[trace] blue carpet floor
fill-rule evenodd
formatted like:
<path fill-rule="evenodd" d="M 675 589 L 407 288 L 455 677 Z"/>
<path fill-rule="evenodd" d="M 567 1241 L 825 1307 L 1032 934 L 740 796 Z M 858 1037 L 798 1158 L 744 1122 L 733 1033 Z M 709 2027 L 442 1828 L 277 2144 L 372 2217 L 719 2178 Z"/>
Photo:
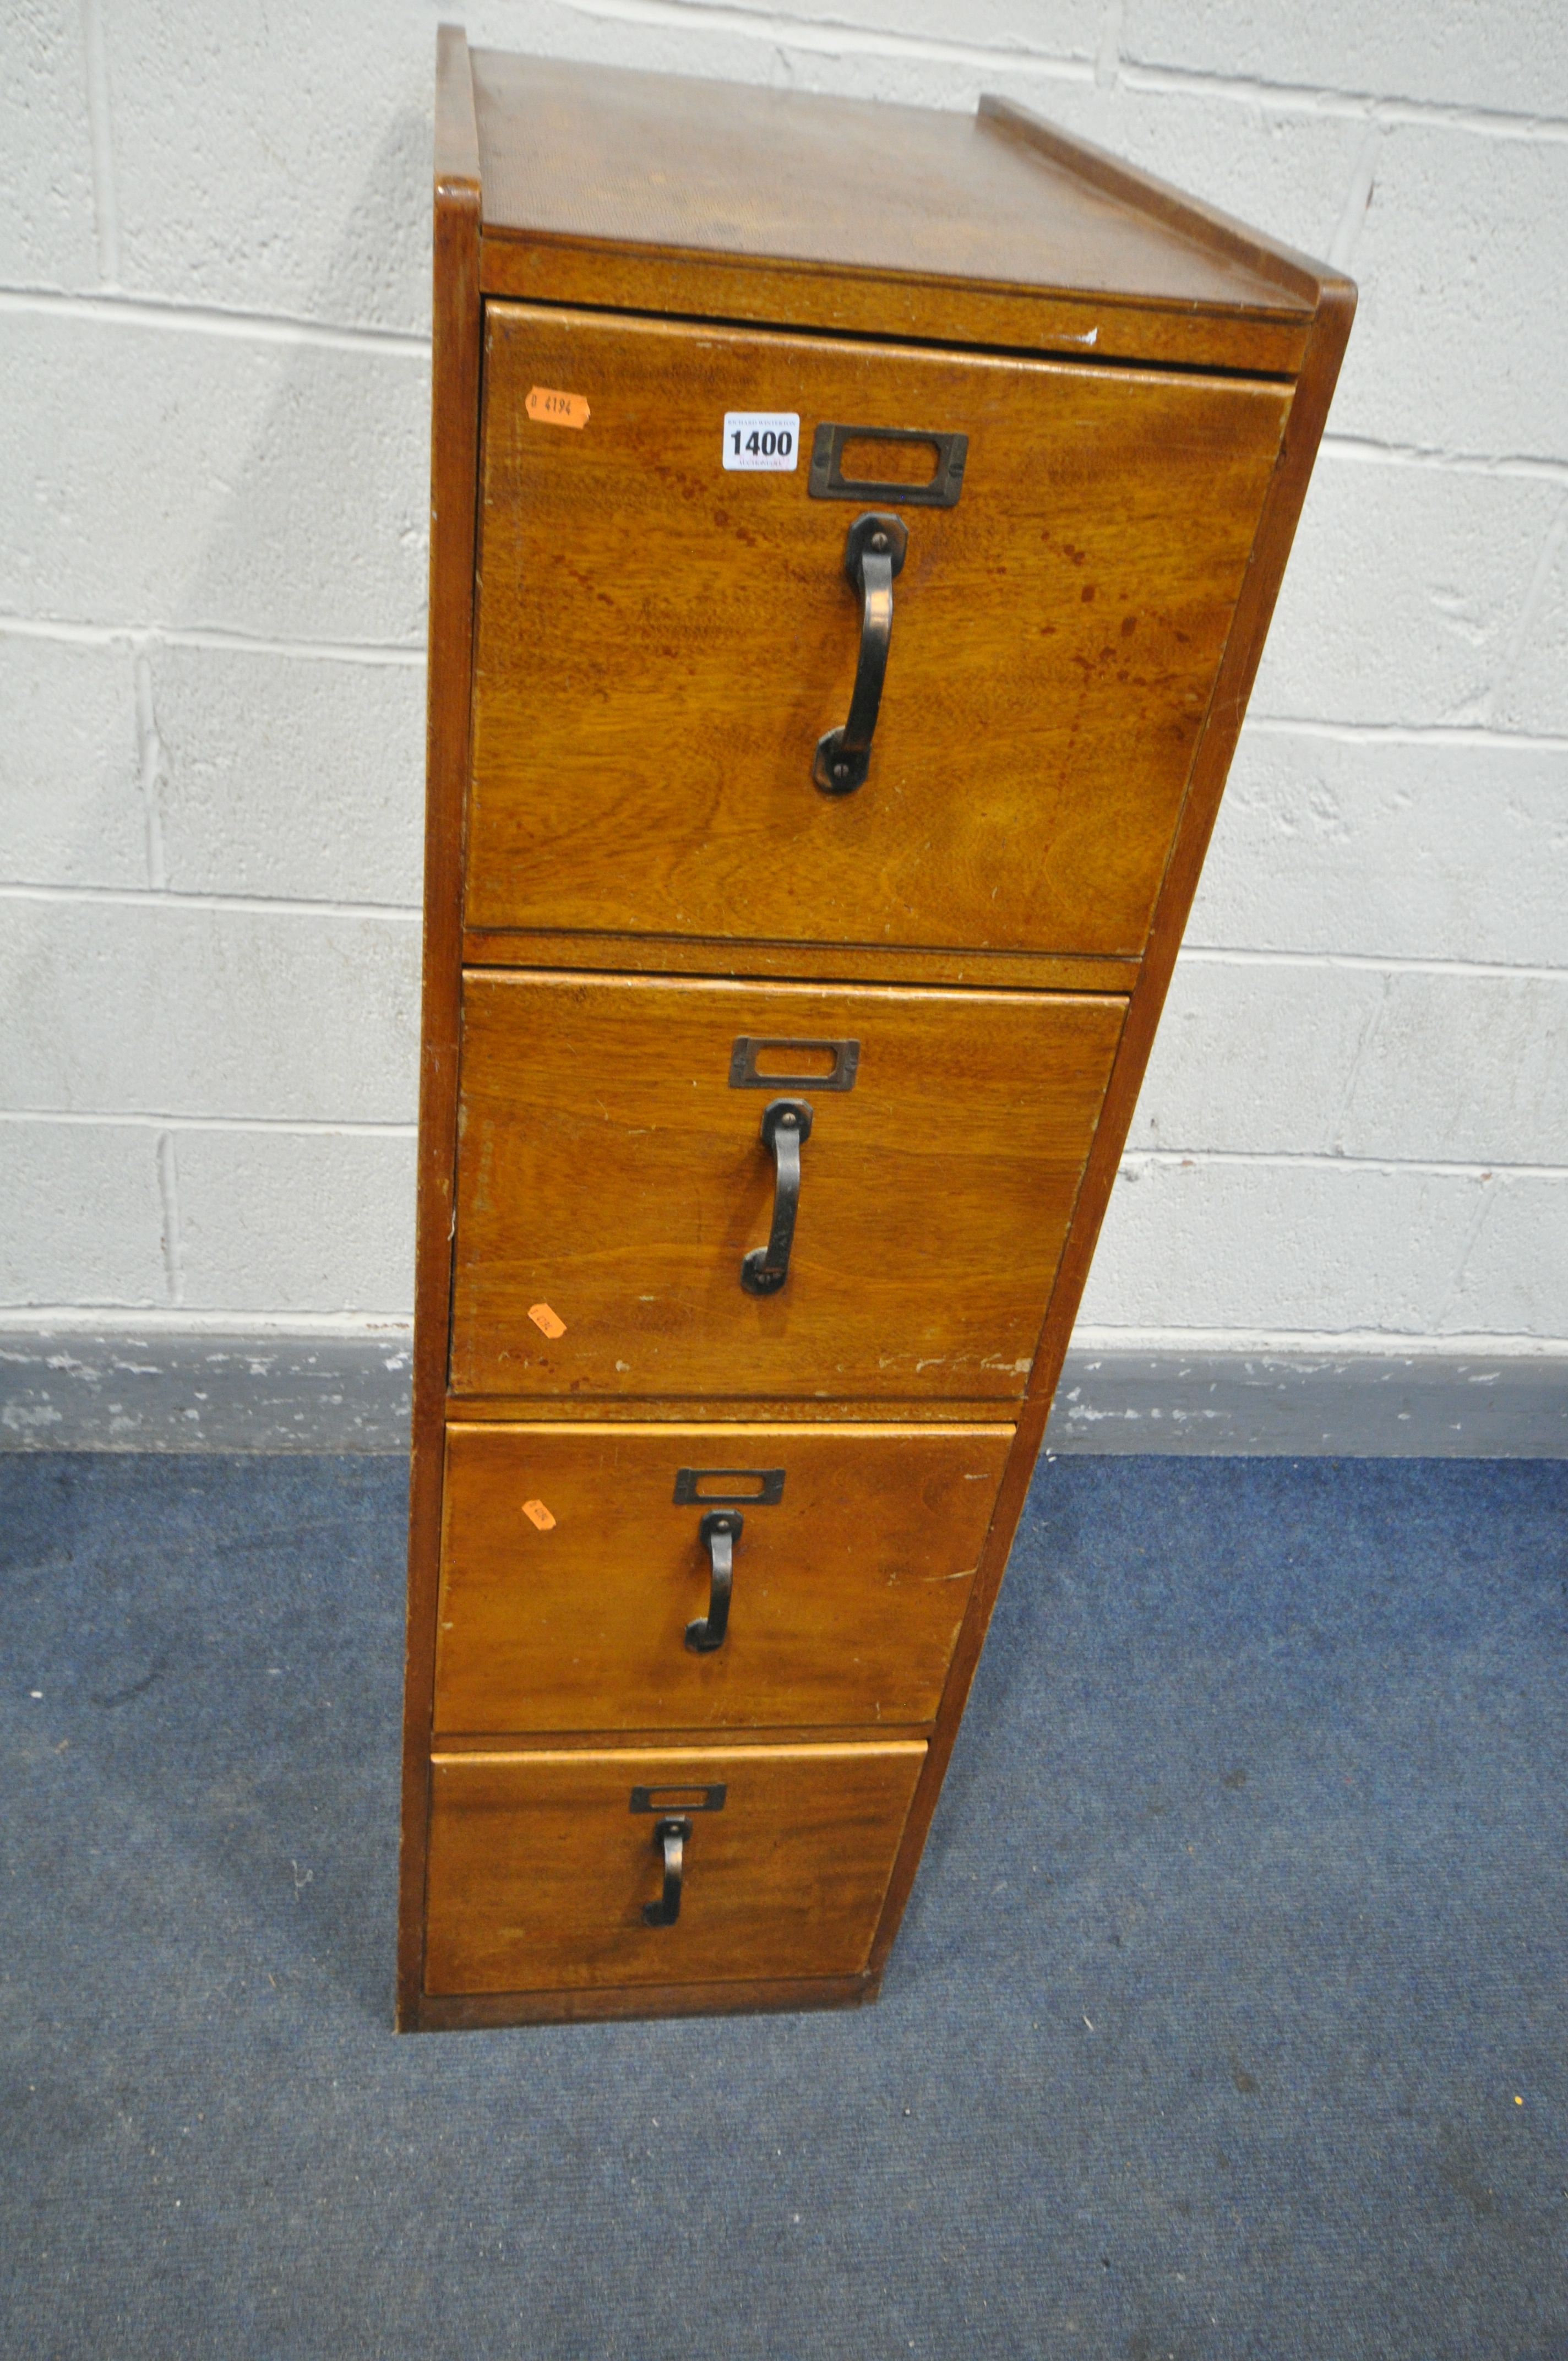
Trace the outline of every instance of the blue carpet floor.
<path fill-rule="evenodd" d="M 1072 1459 L 1042 1467 L 905 1936 L 879 2007 L 848 2015 L 398 2038 L 389 2032 L 403 1479 L 387 1461 L 58 1456 L 3 1459 L 4 2156 L 0 2160 L 0 2345 L 17 2356 L 438 2356 L 438 2361 L 904 2361 L 904 2356 L 1105 2356 L 1146 2361 L 1568 2357 L 1567 1815 L 1568 1465 Z"/>

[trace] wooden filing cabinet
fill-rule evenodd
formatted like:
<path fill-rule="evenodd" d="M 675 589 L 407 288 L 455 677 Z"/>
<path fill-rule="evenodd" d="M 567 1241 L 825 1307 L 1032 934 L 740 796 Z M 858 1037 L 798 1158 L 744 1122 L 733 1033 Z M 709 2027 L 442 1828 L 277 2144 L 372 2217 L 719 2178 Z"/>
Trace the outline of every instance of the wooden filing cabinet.
<path fill-rule="evenodd" d="M 873 1996 L 910 1887 L 1015 1528 L 1315 454 L 1354 306 L 1349 283 L 995 100 L 970 118 L 478 53 L 444 29 L 438 57 L 429 791 L 400 2021 L 409 2028 L 853 2002 Z"/>

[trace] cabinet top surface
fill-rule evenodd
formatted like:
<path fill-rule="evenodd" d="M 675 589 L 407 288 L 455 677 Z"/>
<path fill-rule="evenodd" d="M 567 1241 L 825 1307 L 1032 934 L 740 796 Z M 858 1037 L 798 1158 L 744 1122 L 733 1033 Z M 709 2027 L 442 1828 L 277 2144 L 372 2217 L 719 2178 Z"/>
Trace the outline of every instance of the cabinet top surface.
<path fill-rule="evenodd" d="M 1314 309 L 1299 267 L 1257 240 L 1255 260 L 1156 183 L 1135 192 L 1095 169 L 1102 159 L 1064 139 L 1055 154 L 1027 141 L 1001 113 L 971 115 L 476 50 L 471 53 L 485 234 L 757 257 L 845 269 L 1091 293 L 1101 298 L 1302 318 Z"/>

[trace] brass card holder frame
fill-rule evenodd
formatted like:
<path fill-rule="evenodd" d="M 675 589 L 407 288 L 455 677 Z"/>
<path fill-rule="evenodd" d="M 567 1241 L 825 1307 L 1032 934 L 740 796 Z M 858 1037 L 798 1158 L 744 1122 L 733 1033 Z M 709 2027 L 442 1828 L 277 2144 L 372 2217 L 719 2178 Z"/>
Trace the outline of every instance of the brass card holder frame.
<path fill-rule="evenodd" d="M 816 427 L 807 488 L 812 498 L 944 508 L 956 506 L 962 489 L 968 452 L 968 434 L 956 432 L 867 426 L 826 423 Z M 864 442 L 936 449 L 937 467 L 929 481 L 922 484 L 844 477 L 841 459 L 846 445 Z"/>

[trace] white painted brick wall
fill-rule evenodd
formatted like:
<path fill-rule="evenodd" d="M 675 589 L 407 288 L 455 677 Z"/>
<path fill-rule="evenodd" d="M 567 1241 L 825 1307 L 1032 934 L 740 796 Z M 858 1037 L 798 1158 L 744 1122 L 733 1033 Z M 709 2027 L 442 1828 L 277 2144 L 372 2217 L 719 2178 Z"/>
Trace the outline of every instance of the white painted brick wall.
<path fill-rule="evenodd" d="M 1257 715 L 1386 726 L 1450 727 L 1484 720 L 1516 641 L 1530 626 L 1530 601 L 1540 555 L 1568 489 L 1568 482 L 1437 466 L 1390 464 L 1382 455 L 1331 445 L 1319 461 L 1253 697 Z"/>
<path fill-rule="evenodd" d="M 372 917 L 144 895 L 123 898 L 93 893 L 68 898 L 16 895 L 0 900 L 0 988 L 10 1019 L 0 1040 L 0 1084 L 9 1105 L 32 1111 L 105 1112 L 307 1121 L 411 1122 L 415 1113 L 419 928 L 411 917 Z"/>
<path fill-rule="evenodd" d="M 1562 961 L 1568 902 L 1568 766 L 1562 749 L 1496 736 L 1479 747 L 1464 735 L 1295 729 L 1253 721 L 1241 741 L 1189 928 L 1189 944 L 1400 959 L 1550 967 Z"/>
<path fill-rule="evenodd" d="M 327 661 L 274 650 L 164 646 L 148 655 L 148 690 L 158 750 L 158 820 L 167 886 L 176 894 L 206 893 L 416 906 L 422 888 L 425 681 L 422 661 Z"/>
<path fill-rule="evenodd" d="M 1568 735 L 1568 500 L 1565 497 L 1537 568 L 1527 617 L 1519 633 L 1513 659 L 1494 699 L 1495 717 L 1503 726 L 1527 735 L 1533 731 L 1563 738 Z"/>
<path fill-rule="evenodd" d="M 0 414 L 16 423 L 18 445 L 0 478 L 0 609 L 26 619 L 93 625 L 168 624 L 284 640 L 418 643 L 423 623 L 427 495 L 420 487 L 427 437 L 428 366 L 422 354 L 204 327 L 179 311 L 117 320 L 107 304 L 93 316 L 24 303 L 0 312 Z"/>
<path fill-rule="evenodd" d="M 199 0 L 0 0 L 0 975 L 7 1017 L 0 1050 L 0 1296 L 16 1317 L 120 1307 L 181 1320 L 355 1323 L 406 1312 L 410 1295 L 422 743 L 431 73 L 436 7 L 416 0 L 289 0 L 225 12 Z M 1095 1337 L 1350 1347 L 1461 1338 L 1568 1345 L 1568 351 L 1561 290 L 1568 232 L 1568 14 L 1556 0 L 483 0 L 467 17 L 476 42 L 956 108 L 998 89 L 1352 270 L 1364 297 L 1344 379 L 1084 1312 Z"/>
<path fill-rule="evenodd" d="M 1419 1135 L 1428 1161 L 1568 1166 L 1568 977 L 1323 963 L 1306 957 L 1259 960 L 1193 953 L 1180 962 L 1131 1134 L 1129 1148 L 1187 1148 L 1198 1136 L 1220 1153 L 1398 1159 Z"/>
<path fill-rule="evenodd" d="M 99 278 L 88 97 L 88 65 L 82 13 L 50 0 L 25 0 L 5 9 L 0 87 L 0 278 L 5 285 L 92 287 Z"/>
<path fill-rule="evenodd" d="M 157 1307 L 171 1301 L 155 1136 L 116 1124 L 31 1122 L 0 1121 L 0 1281 L 9 1304 L 91 1302 L 107 1307 Z"/>
<path fill-rule="evenodd" d="M 404 1306 L 413 1248 L 414 1140 L 411 1135 L 190 1128 L 169 1136 L 175 1162 L 181 1252 L 178 1277 L 181 1304 L 203 1312 L 376 1312 Z"/>

